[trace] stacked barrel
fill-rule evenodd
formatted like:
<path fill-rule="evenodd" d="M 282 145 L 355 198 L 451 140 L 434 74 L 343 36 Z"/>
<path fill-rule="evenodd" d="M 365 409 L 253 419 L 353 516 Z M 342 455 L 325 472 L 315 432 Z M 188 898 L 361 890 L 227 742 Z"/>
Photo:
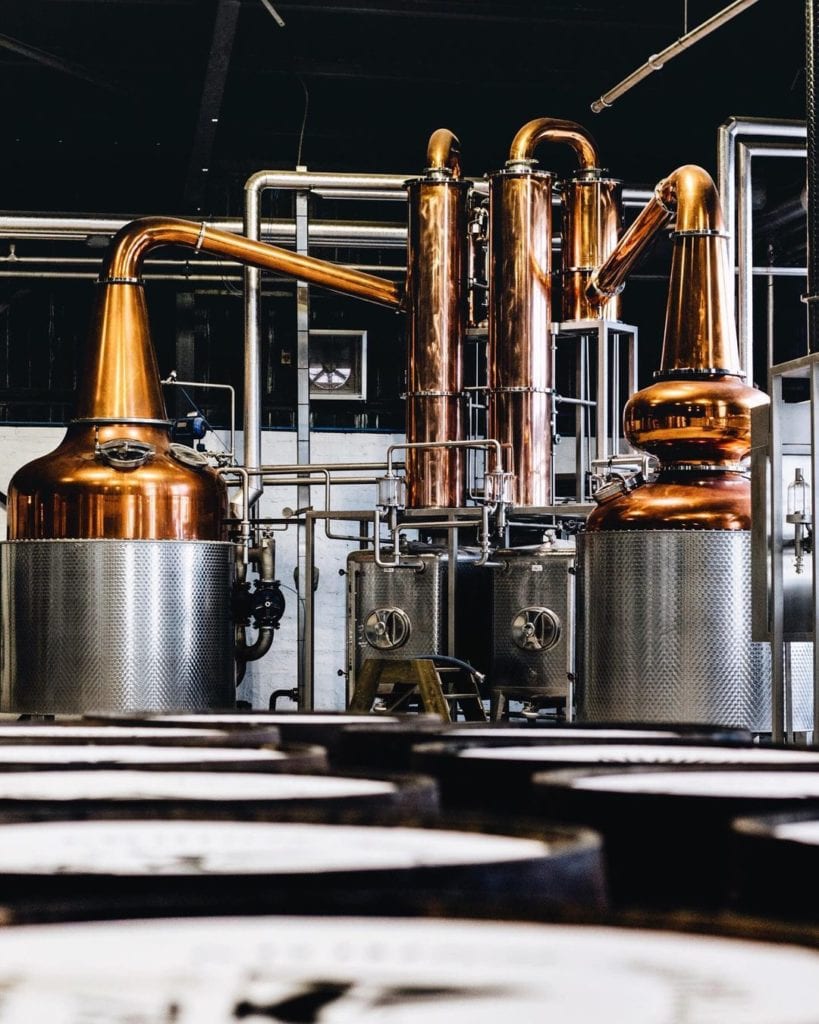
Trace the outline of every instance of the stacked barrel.
<path fill-rule="evenodd" d="M 518 1020 L 621 1020 L 810 1021 L 808 994 L 819 980 L 819 945 L 811 878 L 819 830 L 819 748 L 761 746 L 742 730 L 696 725 L 594 726 L 525 721 L 475 726 L 422 716 L 239 712 L 0 722 L 0 1022 L 28 1019 L 231 1021 L 244 1017 L 276 1020 L 491 1021 L 506 1013 Z M 772 977 L 788 979 L 783 990 L 769 984 Z"/>

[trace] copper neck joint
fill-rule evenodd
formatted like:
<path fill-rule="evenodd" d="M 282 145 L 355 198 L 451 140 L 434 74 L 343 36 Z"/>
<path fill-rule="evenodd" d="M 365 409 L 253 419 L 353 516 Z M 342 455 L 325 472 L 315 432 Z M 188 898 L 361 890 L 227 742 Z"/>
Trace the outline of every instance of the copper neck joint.
<path fill-rule="evenodd" d="M 460 179 L 461 175 L 461 165 L 460 161 L 461 153 L 459 139 L 449 129 L 440 128 L 433 132 L 429 140 L 427 151 L 427 166 L 425 172 L 428 177 L 434 180 L 443 178 Z"/>
<path fill-rule="evenodd" d="M 520 129 L 514 138 L 510 148 L 508 165 L 532 161 L 535 148 L 542 141 L 565 143 L 571 147 L 576 155 L 581 168 L 587 170 L 599 168 L 600 161 L 595 141 L 583 127 L 571 121 L 545 117 L 535 119 L 529 122 Z"/>

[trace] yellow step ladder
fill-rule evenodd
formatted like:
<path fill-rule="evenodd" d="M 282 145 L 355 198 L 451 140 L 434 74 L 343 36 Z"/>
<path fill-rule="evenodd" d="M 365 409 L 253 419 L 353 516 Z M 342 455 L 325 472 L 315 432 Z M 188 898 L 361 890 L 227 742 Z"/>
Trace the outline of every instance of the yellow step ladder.
<path fill-rule="evenodd" d="M 437 714 L 445 721 L 456 721 L 459 711 L 467 721 L 488 721 L 476 678 L 467 669 L 449 665 L 436 665 L 434 659 L 384 659 L 370 658 L 362 665 L 349 706 L 351 712 L 370 713 L 377 698 L 384 703 L 384 713 L 403 712 L 415 697 L 425 712 Z"/>

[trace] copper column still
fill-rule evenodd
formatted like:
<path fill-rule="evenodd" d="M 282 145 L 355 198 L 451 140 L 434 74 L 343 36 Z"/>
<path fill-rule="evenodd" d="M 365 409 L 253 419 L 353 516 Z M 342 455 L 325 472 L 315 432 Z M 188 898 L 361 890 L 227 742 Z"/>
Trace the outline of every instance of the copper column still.
<path fill-rule="evenodd" d="M 709 175 L 700 167 L 684 165 L 658 184 L 654 196 L 628 230 L 613 254 L 593 277 L 589 286 L 590 300 L 600 303 L 616 292 L 657 230 L 676 216 L 662 358 L 655 383 L 631 396 L 624 412 L 624 436 L 636 448 L 656 456 L 661 466 L 657 481 L 605 499 L 588 518 L 587 530 L 683 529 L 746 530 L 750 528 L 750 487 L 739 463 L 750 450 L 750 409 L 767 401 L 767 396 L 742 382 L 735 328 L 728 301 L 731 285 L 725 232 L 716 189 Z"/>
<path fill-rule="evenodd" d="M 468 206 L 471 183 L 460 178 L 460 152 L 458 140 L 448 129 L 436 129 L 429 141 L 425 177 L 407 181 L 409 216 L 407 267 L 408 357 L 407 370 L 407 442 L 453 442 L 464 439 L 463 408 L 463 344 L 467 321 L 468 293 Z M 407 505 L 411 508 L 456 508 L 465 505 L 465 462 L 462 449 L 433 448 L 407 451 Z"/>
<path fill-rule="evenodd" d="M 153 540 L 221 540 L 226 506 L 224 487 L 211 469 L 181 462 L 171 454 L 169 429 L 149 327 L 140 269 L 146 253 L 156 246 L 174 243 L 300 278 L 334 290 L 398 308 L 401 302 L 401 288 L 391 282 L 192 222 L 165 218 L 145 218 L 125 226 L 116 236 L 101 275 L 86 367 L 78 396 L 76 416 L 57 450 L 21 468 L 9 486 L 8 515 L 9 539 L 106 538 Z"/>
<path fill-rule="evenodd" d="M 520 508 L 543 507 L 552 503 L 552 354 L 550 348 L 552 250 L 552 174 L 537 170 L 534 149 L 542 141 L 568 143 L 576 153 L 582 170 L 571 193 L 566 221 L 571 257 L 565 265 L 572 271 L 566 278 L 567 318 L 576 318 L 583 305 L 574 296 L 585 276 L 589 258 L 610 248 L 617 219 L 616 189 L 597 177 L 599 160 L 594 142 L 580 125 L 552 118 L 538 118 L 523 126 L 513 140 L 505 168 L 490 176 L 490 256 L 488 373 L 489 433 L 503 444 L 508 462 L 504 468 L 513 473 L 514 504 Z M 601 209 L 591 209 L 599 201 Z"/>

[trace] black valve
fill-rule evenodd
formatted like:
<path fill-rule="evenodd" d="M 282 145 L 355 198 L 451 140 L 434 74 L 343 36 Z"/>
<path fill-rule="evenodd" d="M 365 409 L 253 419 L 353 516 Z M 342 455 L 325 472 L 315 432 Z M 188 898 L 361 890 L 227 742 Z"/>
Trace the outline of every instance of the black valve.
<path fill-rule="evenodd" d="M 256 580 L 253 590 L 247 582 L 236 586 L 233 595 L 233 618 L 237 625 L 250 626 L 253 619 L 252 625 L 257 629 L 264 627 L 278 628 L 281 619 L 285 611 L 286 603 L 278 581 L 266 581 Z"/>

